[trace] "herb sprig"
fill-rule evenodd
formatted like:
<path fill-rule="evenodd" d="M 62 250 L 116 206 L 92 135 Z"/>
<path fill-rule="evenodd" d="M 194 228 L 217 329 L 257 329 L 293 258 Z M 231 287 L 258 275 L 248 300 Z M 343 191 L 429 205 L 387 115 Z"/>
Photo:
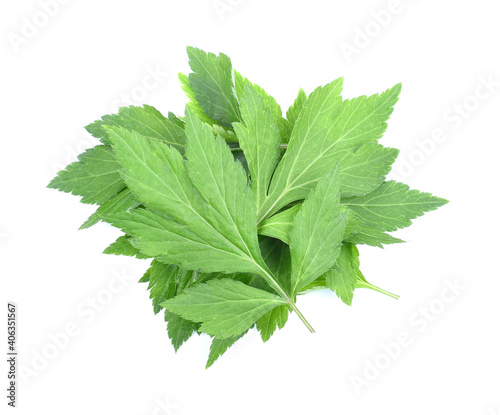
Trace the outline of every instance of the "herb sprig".
<path fill-rule="evenodd" d="M 123 230 L 124 234 L 103 251 L 108 254 L 134 256 L 151 262 L 141 282 L 148 282 L 155 313 L 164 312 L 168 334 L 176 351 L 194 332 L 208 334 L 213 338 L 207 368 L 254 325 L 265 342 L 286 323 L 290 312 L 296 313 L 310 331 L 315 331 L 296 305 L 297 296 L 315 289 L 331 289 L 344 303 L 351 305 L 356 288 L 368 288 L 397 297 L 369 283 L 361 272 L 357 244 L 376 246 L 403 242 L 387 233 L 411 225 L 411 220 L 445 204 L 446 200 L 414 190 L 401 183 L 385 180 L 399 151 L 379 144 L 401 89 L 400 83 L 380 94 L 349 99 L 341 98 L 343 79 L 338 79 L 307 94 L 302 89 L 284 117 L 276 100 L 234 70 L 229 57 L 187 48 L 192 74 L 178 76 L 189 99 L 184 117 L 169 113 L 167 118 L 151 106 L 121 108 L 117 114 L 107 115 L 85 128 L 102 143 L 82 153 L 77 161 L 58 173 L 48 186 L 83 197 L 80 202 L 99 205 L 96 212 L 81 226 L 86 229 L 102 220 Z"/>

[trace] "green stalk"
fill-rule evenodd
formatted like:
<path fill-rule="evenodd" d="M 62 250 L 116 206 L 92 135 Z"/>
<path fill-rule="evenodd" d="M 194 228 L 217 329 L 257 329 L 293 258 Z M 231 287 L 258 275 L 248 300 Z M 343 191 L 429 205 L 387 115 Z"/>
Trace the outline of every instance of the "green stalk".
<path fill-rule="evenodd" d="M 356 284 L 356 288 L 366 288 L 379 292 L 395 299 L 399 299 L 399 295 L 397 295 L 385 290 L 370 283 L 369 282 L 358 279 L 357 283 Z"/>
<path fill-rule="evenodd" d="M 314 329 L 307 320 L 301 312 L 297 307 L 293 300 L 286 292 L 281 286 L 279 282 L 275 280 L 271 272 L 265 268 L 259 266 L 262 272 L 261 274 L 279 294 L 286 302 L 298 316 L 311 333 L 315 333 Z"/>

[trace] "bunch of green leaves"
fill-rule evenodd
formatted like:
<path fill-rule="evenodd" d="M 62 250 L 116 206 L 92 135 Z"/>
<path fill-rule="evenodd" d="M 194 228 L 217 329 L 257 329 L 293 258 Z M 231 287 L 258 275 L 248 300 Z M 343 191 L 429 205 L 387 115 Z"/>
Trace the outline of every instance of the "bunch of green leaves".
<path fill-rule="evenodd" d="M 213 338 L 207 367 L 250 329 L 255 326 L 264 341 L 285 324 L 291 312 L 296 314 L 312 333 L 312 327 L 296 306 L 297 296 L 312 290 L 329 289 L 350 306 L 356 288 L 368 288 L 392 295 L 369 283 L 361 273 L 357 244 L 376 246 L 403 242 L 387 233 L 411 225 L 411 220 L 446 203 L 443 199 L 414 190 L 399 182 L 385 180 L 399 151 L 379 144 L 401 89 L 400 83 L 380 94 L 349 99 L 341 98 L 342 79 L 338 79 L 307 94 L 302 89 L 284 117 L 277 100 L 234 70 L 229 57 L 187 48 L 192 74 L 178 76 L 189 100 L 183 118 L 170 113 L 166 117 L 151 106 L 121 108 L 117 114 L 107 115 L 85 128 L 102 143 L 88 150 L 50 182 L 49 187 L 81 196 L 83 203 L 100 205 L 81 227 L 86 229 L 102 220 L 124 231 L 104 252 L 108 254 L 134 256 L 151 262 L 141 282 L 147 282 L 155 313 L 164 312 L 169 336 L 176 350 L 194 333 L 206 333 Z"/>

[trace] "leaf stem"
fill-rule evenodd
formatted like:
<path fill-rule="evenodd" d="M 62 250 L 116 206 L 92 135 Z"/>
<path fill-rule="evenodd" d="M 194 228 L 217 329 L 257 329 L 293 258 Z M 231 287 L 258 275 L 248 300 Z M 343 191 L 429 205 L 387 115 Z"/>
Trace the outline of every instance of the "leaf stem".
<path fill-rule="evenodd" d="M 395 299 L 399 299 L 399 295 L 394 294 L 381 288 L 374 285 L 366 281 L 361 281 L 359 279 L 356 285 L 356 288 L 368 288 L 386 295 Z"/>
<path fill-rule="evenodd" d="M 315 331 L 314 329 L 307 320 L 297 307 L 294 302 L 290 299 L 290 300 L 288 303 L 305 325 L 311 333 L 315 333 Z"/>
<path fill-rule="evenodd" d="M 308 321 L 300 311 L 296 305 L 293 300 L 286 292 L 278 281 L 276 281 L 271 272 L 259 265 L 259 267 L 264 275 L 265 273 L 265 277 L 271 284 L 280 295 L 298 316 L 311 333 L 315 333 L 315 331 Z"/>

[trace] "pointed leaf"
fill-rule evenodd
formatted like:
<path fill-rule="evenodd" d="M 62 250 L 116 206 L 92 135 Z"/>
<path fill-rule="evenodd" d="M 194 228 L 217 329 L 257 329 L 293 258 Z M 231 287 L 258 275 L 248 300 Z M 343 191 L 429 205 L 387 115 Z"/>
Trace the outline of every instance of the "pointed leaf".
<path fill-rule="evenodd" d="M 301 111 L 304 106 L 307 99 L 307 95 L 302 88 L 300 89 L 297 97 L 294 102 L 287 111 L 286 116 L 292 130 L 295 125 L 297 120 L 299 117 Z"/>
<path fill-rule="evenodd" d="M 280 136 L 273 116 L 265 106 L 263 101 L 253 88 L 247 85 L 241 100 L 241 112 L 243 123 L 234 123 L 233 125 L 241 147 L 245 155 L 250 173 L 252 187 L 254 192 L 257 209 L 261 206 L 267 194 L 269 183 L 277 163 L 279 154 Z"/>
<path fill-rule="evenodd" d="M 241 101 L 243 97 L 246 87 L 249 87 L 257 93 L 262 100 L 264 104 L 273 116 L 276 125 L 277 125 L 281 139 L 281 142 L 285 143 L 289 141 L 291 128 L 290 129 L 289 122 L 283 116 L 282 111 L 280 106 L 274 98 L 268 94 L 266 92 L 262 87 L 251 82 L 235 70 L 235 85 L 238 98 Z"/>
<path fill-rule="evenodd" d="M 217 56 L 211 53 L 207 53 L 197 48 L 188 47 L 189 63 L 193 73 L 189 74 L 189 84 L 195 93 L 197 101 L 207 115 L 214 120 L 227 127 L 231 127 L 232 123 L 240 120 L 240 116 L 239 107 L 234 85 L 234 76 L 231 62 L 228 56 L 221 53 Z"/>
<path fill-rule="evenodd" d="M 202 323 L 200 329 L 204 332 L 222 339 L 239 335 L 252 326 L 261 316 L 275 307 L 284 303 L 283 299 L 266 291 L 250 287 L 238 281 L 225 278 L 209 281 L 184 290 L 183 293 L 161 304 L 166 309 L 189 320 Z"/>
<path fill-rule="evenodd" d="M 65 170 L 61 170 L 55 178 L 49 183 L 48 187 L 76 195 L 82 196 L 81 203 L 101 204 L 107 201 L 125 187 L 125 185 L 119 173 L 120 165 L 117 161 L 111 147 L 100 145 L 89 149 L 78 156 L 78 161 L 67 166 Z"/>
<path fill-rule="evenodd" d="M 124 235 L 119 237 L 116 241 L 109 245 L 103 252 L 104 254 L 115 255 L 134 256 L 140 259 L 144 259 L 149 257 L 140 252 L 137 248 L 132 245 L 130 236 Z"/>
<path fill-rule="evenodd" d="M 176 353 L 181 346 L 181 345 L 189 339 L 193 334 L 193 333 L 198 331 L 200 326 L 198 323 L 194 323 L 179 316 L 175 314 L 165 311 L 165 321 L 168 321 L 167 328 L 167 332 Z"/>
<path fill-rule="evenodd" d="M 88 228 L 100 222 L 103 216 L 108 214 L 126 211 L 134 208 L 138 206 L 138 203 L 128 188 L 124 188 L 124 189 L 110 199 L 104 203 L 97 209 L 95 213 L 90 216 L 85 223 L 81 225 L 80 229 Z"/>
<path fill-rule="evenodd" d="M 278 167 L 271 183 L 268 199 L 258 213 L 259 222 L 289 203 L 304 198 L 320 179 L 333 165 L 358 149 L 361 145 L 375 142 L 381 137 L 387 126 L 386 122 L 392 112 L 401 88 L 400 84 L 379 95 L 346 100 L 340 103 L 341 80 L 337 80 L 325 87 L 316 89 L 307 100 L 294 127 L 288 148 Z"/>
<path fill-rule="evenodd" d="M 309 194 L 295 218 L 293 228 L 290 234 L 290 249 L 292 264 L 291 284 L 293 293 L 297 293 L 333 266 L 339 254 L 347 220 L 346 214 L 341 213 L 339 201 L 339 167 L 337 166 L 326 175 L 320 181 L 316 189 Z"/>
<path fill-rule="evenodd" d="M 185 144 L 185 135 L 182 126 L 174 119 L 166 118 L 157 110 L 151 106 L 145 105 L 141 107 L 136 106 L 120 107 L 118 114 L 105 115 L 101 119 L 86 127 L 87 131 L 101 139 L 105 144 L 109 142 L 106 126 L 122 127 L 127 130 L 135 131 L 146 137 L 157 139 L 182 151 Z"/>
<path fill-rule="evenodd" d="M 383 183 L 386 175 L 390 172 L 392 164 L 393 164 L 399 152 L 400 151 L 392 148 L 386 148 L 379 144 L 372 143 L 361 146 L 354 154 L 348 156 L 341 161 L 342 172 L 341 177 L 340 192 L 343 197 L 363 195 L 373 190 Z"/>
<path fill-rule="evenodd" d="M 411 225 L 411 220 L 420 216 L 429 211 L 434 210 L 448 202 L 446 200 L 433 196 L 429 193 L 425 193 L 414 190 L 410 190 L 408 185 L 393 181 L 388 181 L 366 195 L 341 199 L 343 203 L 357 213 L 363 222 L 384 231 L 391 231 Z"/>
<path fill-rule="evenodd" d="M 190 84 L 189 78 L 186 74 L 179 73 L 178 76 L 182 89 L 188 98 L 189 99 L 188 106 L 191 110 L 201 121 L 210 125 L 216 124 L 216 121 L 210 118 L 204 111 L 196 99 L 196 93 L 192 88 Z"/>
<path fill-rule="evenodd" d="M 317 182 L 334 165 L 326 159 L 326 165 L 320 157 L 322 149 L 330 145 L 330 133 L 334 124 L 333 120 L 336 114 L 340 111 L 341 101 L 340 93 L 342 88 L 342 79 L 339 79 L 323 87 L 317 88 L 311 95 L 302 110 L 301 115 L 293 130 L 288 147 L 276 170 L 270 185 L 269 194 L 265 204 L 260 208 L 258 216 L 259 222 L 293 201 L 304 198 Z M 315 167 L 317 163 L 321 164 L 322 170 Z"/>
<path fill-rule="evenodd" d="M 224 339 L 220 339 L 216 337 L 214 337 L 211 344 L 210 349 L 208 360 L 206 366 L 207 369 L 223 354 L 235 343 L 246 334 L 246 330 L 245 332 L 237 336 L 232 337 Z"/>
<path fill-rule="evenodd" d="M 296 205 L 288 209 L 284 210 L 261 222 L 258 229 L 259 234 L 268 236 L 279 239 L 287 244 L 290 244 L 290 233 L 293 228 L 293 222 L 296 215 L 301 210 L 301 205 Z"/>
<path fill-rule="evenodd" d="M 271 310 L 262 316 L 257 322 L 256 326 L 260 333 L 261 337 L 264 342 L 268 341 L 274 332 L 278 329 L 282 329 L 288 320 L 289 310 L 288 306 L 284 305 L 280 305 Z"/>
<path fill-rule="evenodd" d="M 341 250 L 334 267 L 327 271 L 326 276 L 326 285 L 342 299 L 342 301 L 348 305 L 352 305 L 353 294 L 357 283 L 359 267 L 359 253 L 355 245 L 347 243 L 343 243 Z"/>
<path fill-rule="evenodd" d="M 180 152 L 156 140 L 148 140 L 136 133 L 120 129 L 110 129 L 109 134 L 123 169 L 122 174 L 127 184 L 137 199 L 152 211 L 141 209 L 110 215 L 105 219 L 132 236 L 134 245 L 146 255 L 156 257 L 163 262 L 178 265 L 184 269 L 231 273 L 236 272 L 252 272 L 263 276 L 279 293 L 283 290 L 267 269 L 259 250 L 256 229 L 255 207 L 251 190 L 246 182 L 246 174 L 239 163 L 235 163 L 230 150 L 222 139 L 213 137 L 207 126 L 201 123 L 188 108 L 186 120 L 187 146 L 189 173 Z"/>

